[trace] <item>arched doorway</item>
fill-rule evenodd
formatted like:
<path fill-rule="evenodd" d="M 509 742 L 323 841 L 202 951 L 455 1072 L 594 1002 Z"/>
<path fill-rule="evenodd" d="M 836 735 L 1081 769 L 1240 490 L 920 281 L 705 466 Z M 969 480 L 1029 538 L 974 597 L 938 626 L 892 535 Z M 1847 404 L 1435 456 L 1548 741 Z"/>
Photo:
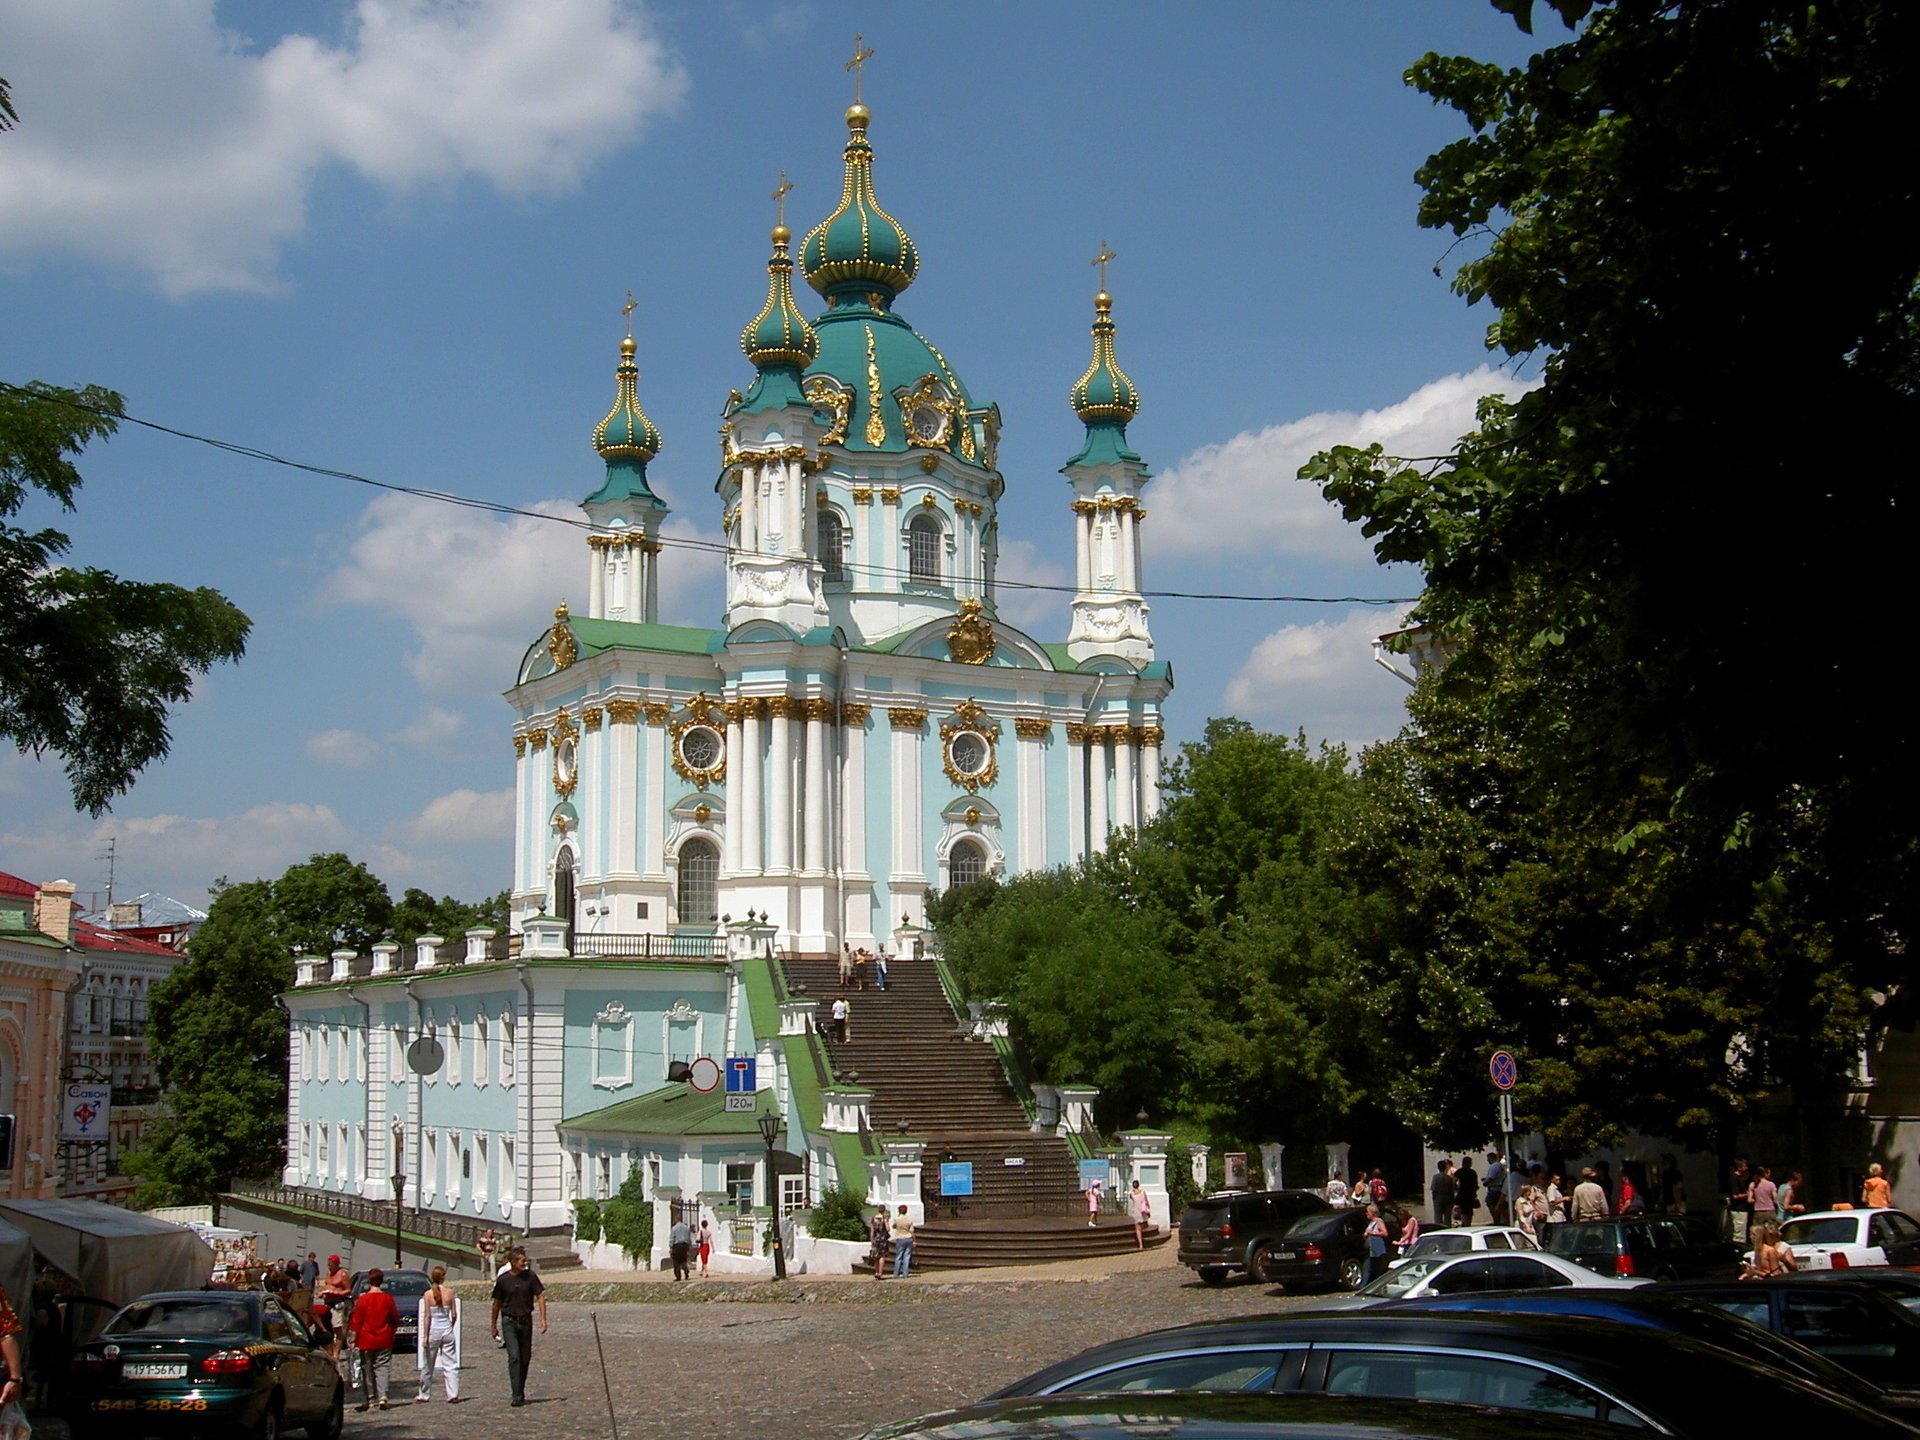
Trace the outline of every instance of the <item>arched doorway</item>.
<path fill-rule="evenodd" d="M 555 863 L 553 891 L 553 915 L 567 923 L 566 942 L 568 950 L 572 951 L 575 926 L 576 889 L 573 850 L 569 847 L 561 849 Z"/>

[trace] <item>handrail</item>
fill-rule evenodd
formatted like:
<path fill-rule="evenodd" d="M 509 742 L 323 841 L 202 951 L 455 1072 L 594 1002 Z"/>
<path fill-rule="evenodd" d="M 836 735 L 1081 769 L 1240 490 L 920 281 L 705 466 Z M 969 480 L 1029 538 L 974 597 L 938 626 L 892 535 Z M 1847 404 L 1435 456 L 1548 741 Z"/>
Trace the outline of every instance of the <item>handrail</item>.
<path fill-rule="evenodd" d="M 238 1180 L 232 1182 L 228 1193 L 239 1199 L 255 1199 L 389 1230 L 393 1228 L 396 1208 L 392 1203 L 305 1187 L 294 1187 L 267 1182 Z M 402 1232 L 476 1251 L 482 1231 L 493 1227 L 437 1212 L 402 1208 L 399 1216 Z M 495 1238 L 505 1249 L 504 1230 L 495 1230 Z"/>

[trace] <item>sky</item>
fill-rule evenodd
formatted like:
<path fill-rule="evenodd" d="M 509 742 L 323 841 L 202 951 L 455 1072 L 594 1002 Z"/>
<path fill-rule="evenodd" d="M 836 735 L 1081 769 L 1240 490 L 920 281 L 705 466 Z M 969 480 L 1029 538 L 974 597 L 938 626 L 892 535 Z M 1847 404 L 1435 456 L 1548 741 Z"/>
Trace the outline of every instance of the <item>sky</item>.
<path fill-rule="evenodd" d="M 796 235 L 837 203 L 855 32 L 875 51 L 863 70 L 879 199 L 916 240 L 922 268 L 897 308 L 1003 416 L 1002 576 L 1071 582 L 1071 497 L 1059 471 L 1084 434 L 1066 393 L 1089 359 L 1095 253 L 1109 245 L 1118 356 L 1144 397 L 1128 437 L 1153 468 L 1142 550 L 1149 590 L 1385 598 L 1417 595 L 1418 572 L 1376 565 L 1368 542 L 1294 472 L 1317 448 L 1378 440 L 1396 455 L 1437 455 L 1470 426 L 1477 397 L 1528 385 L 1484 349 L 1489 314 L 1450 293 L 1450 236 L 1417 228 L 1415 170 L 1465 125 L 1404 85 L 1403 71 L 1428 50 L 1520 63 L 1534 44 L 1480 0 L 968 6 L 568 0 L 0 0 L 0 64 L 21 119 L 0 141 L 0 380 L 107 385 L 143 420 L 382 482 L 470 496 L 536 513 L 504 518 L 240 456 L 131 424 L 84 454 L 76 511 L 31 502 L 14 523 L 67 529 L 73 563 L 223 592 L 254 620 L 245 659 L 213 670 L 171 719 L 172 750 L 100 819 L 74 812 L 61 763 L 0 745 L 0 869 L 104 895 L 111 839 L 118 898 L 154 890 L 202 904 L 214 880 L 271 877 L 312 853 L 343 849 L 389 884 L 476 899 L 510 883 L 511 714 L 500 696 L 560 600 L 585 609 L 586 549 L 568 516 L 604 473 L 589 434 L 612 402 L 625 293 L 634 292 L 641 402 L 665 438 L 649 477 L 673 509 L 669 536 L 717 539 L 717 428 L 728 391 L 752 379 L 737 336 L 763 300 L 773 190 L 784 169 Z M 1369 652 L 1404 606 L 1200 601 L 1152 599 L 1156 652 L 1174 666 L 1169 739 L 1192 742 L 1217 714 L 1356 748 L 1399 729 L 1407 690 Z M 699 550 L 668 550 L 663 562 L 663 620 L 718 624 L 720 562 Z M 1004 592 L 1002 617 L 1046 641 L 1065 637 L 1066 595 Z"/>

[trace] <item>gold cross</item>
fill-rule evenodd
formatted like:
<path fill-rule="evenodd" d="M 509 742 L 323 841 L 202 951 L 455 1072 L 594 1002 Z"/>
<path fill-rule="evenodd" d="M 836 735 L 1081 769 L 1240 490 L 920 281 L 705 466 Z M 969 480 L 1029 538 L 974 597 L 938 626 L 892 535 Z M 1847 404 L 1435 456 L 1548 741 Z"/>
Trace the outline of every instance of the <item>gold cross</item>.
<path fill-rule="evenodd" d="M 1107 242 L 1101 241 L 1100 253 L 1090 263 L 1099 267 L 1100 273 L 1099 284 L 1102 291 L 1106 291 L 1106 264 L 1119 257 L 1107 247 Z"/>
<path fill-rule="evenodd" d="M 786 195 L 794 188 L 782 169 L 779 173 L 780 183 L 770 197 L 775 199 L 777 203 L 777 224 L 784 226 L 784 202 Z"/>
<path fill-rule="evenodd" d="M 861 80 L 863 63 L 874 55 L 874 50 L 870 47 L 863 48 L 861 34 L 857 32 L 853 57 L 842 67 L 854 73 L 856 82 L 855 105 L 861 104 Z"/>
<path fill-rule="evenodd" d="M 626 337 L 632 339 L 632 323 L 631 316 L 637 305 L 632 292 L 628 289 L 625 304 L 622 308 L 622 313 L 626 320 Z"/>

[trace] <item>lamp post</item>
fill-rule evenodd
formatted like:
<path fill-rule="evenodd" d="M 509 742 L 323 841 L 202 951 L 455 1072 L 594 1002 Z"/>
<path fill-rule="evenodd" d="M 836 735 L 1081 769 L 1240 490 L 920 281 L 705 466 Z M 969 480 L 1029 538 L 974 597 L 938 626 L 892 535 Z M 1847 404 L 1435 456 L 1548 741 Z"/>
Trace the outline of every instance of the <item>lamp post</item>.
<path fill-rule="evenodd" d="M 395 1265 L 396 1269 L 403 1267 L 402 1236 L 403 1199 L 406 1180 L 404 1173 L 396 1172 L 390 1180 L 394 1198 L 394 1217 Z"/>
<path fill-rule="evenodd" d="M 771 1216 L 772 1242 L 775 1280 L 785 1280 L 787 1276 L 784 1254 L 779 1198 L 779 1181 L 774 1168 L 775 1140 L 781 1128 L 780 1116 L 770 1112 L 760 1115 L 756 1121 L 766 1147 L 766 1174 Z"/>

